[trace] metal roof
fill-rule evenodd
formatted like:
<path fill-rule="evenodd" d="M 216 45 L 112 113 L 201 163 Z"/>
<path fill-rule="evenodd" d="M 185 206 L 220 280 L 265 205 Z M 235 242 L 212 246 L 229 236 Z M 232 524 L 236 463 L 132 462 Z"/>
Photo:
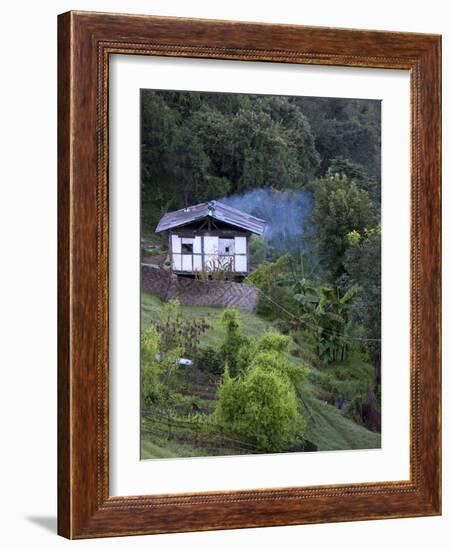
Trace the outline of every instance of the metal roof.
<path fill-rule="evenodd" d="M 215 219 L 236 227 L 249 231 L 259 235 L 263 234 L 265 226 L 265 221 L 261 219 L 226 205 L 218 201 L 214 200 L 167 213 L 160 220 L 155 232 L 160 232 L 177 227 L 185 225 L 197 220 L 200 220 L 209 216 Z"/>

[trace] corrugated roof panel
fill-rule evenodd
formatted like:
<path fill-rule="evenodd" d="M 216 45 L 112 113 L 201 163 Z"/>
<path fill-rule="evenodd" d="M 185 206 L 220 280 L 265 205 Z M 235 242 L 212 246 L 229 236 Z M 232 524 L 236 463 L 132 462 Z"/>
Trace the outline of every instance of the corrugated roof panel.
<path fill-rule="evenodd" d="M 209 216 L 223 222 L 260 235 L 264 232 L 265 225 L 265 221 L 261 219 L 231 207 L 225 205 L 218 201 L 210 201 L 172 212 L 166 213 L 161 219 L 155 231 L 160 232 L 173 228 L 178 227 Z"/>

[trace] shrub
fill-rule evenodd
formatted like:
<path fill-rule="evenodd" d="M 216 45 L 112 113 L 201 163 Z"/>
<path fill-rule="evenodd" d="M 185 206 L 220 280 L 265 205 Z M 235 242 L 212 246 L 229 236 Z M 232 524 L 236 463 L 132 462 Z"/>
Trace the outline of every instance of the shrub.
<path fill-rule="evenodd" d="M 265 261 L 267 252 L 268 246 L 266 242 L 262 236 L 252 235 L 249 241 L 249 255 L 250 259 L 251 267 L 254 268 L 258 266 Z"/>
<path fill-rule="evenodd" d="M 159 380 L 158 374 L 151 364 L 142 367 L 141 372 L 141 399 L 142 407 L 145 408 L 155 405 L 156 406 L 163 406 L 169 402 L 171 396 L 168 387 Z"/>
<path fill-rule="evenodd" d="M 280 374 L 274 369 L 265 369 L 259 366 L 255 365 L 243 379 L 232 379 L 227 371 L 222 384 L 219 389 L 219 397 L 215 413 L 218 423 L 227 430 L 254 443 L 262 451 L 268 451 L 279 452 L 290 448 L 303 435 L 304 425 L 303 419 L 298 410 L 297 401 L 294 388 L 286 376 Z"/>
<path fill-rule="evenodd" d="M 286 318 L 287 314 L 283 313 L 283 310 L 295 311 L 293 293 L 290 289 L 285 286 L 285 277 L 292 257 L 288 254 L 280 257 L 275 261 L 262 263 L 246 278 L 244 282 L 258 287 L 260 291 L 260 295 L 258 308 L 258 312 L 264 315 L 270 319 L 275 319 L 283 316 Z"/>
<path fill-rule="evenodd" d="M 229 334 L 219 350 L 224 364 L 228 365 L 231 373 L 234 376 L 238 375 L 247 365 L 248 354 L 245 350 L 251 347 L 251 341 L 247 337 L 240 334 Z"/>
<path fill-rule="evenodd" d="M 308 374 L 308 369 L 299 365 L 290 363 L 285 355 L 279 353 L 274 351 L 259 352 L 254 358 L 249 369 L 260 368 L 266 371 L 272 371 L 277 373 L 281 376 L 286 378 L 292 384 L 294 388 L 301 389 L 307 378 Z"/>
<path fill-rule="evenodd" d="M 197 351 L 201 334 L 211 327 L 204 317 L 198 320 L 190 319 L 185 319 L 182 315 L 180 302 L 177 300 L 171 300 L 164 304 L 160 318 L 152 324 L 160 338 L 160 353 L 166 353 L 170 350 L 177 348 L 181 349 L 181 355 L 187 354 L 189 357 L 195 355 Z"/>
<path fill-rule="evenodd" d="M 161 338 L 155 327 L 153 327 L 142 332 L 141 337 L 141 401 L 143 407 L 154 405 L 164 405 L 169 403 L 171 399 L 171 394 L 166 384 L 174 373 L 179 368 L 178 361 L 183 352 L 182 348 L 177 347 L 167 350 L 164 355 L 160 353 L 161 347 Z"/>
<path fill-rule="evenodd" d="M 257 351 L 274 351 L 280 353 L 288 353 L 291 341 L 289 337 L 272 331 L 267 331 L 259 340 L 257 346 Z"/>
<path fill-rule="evenodd" d="M 160 338 L 155 328 L 152 328 L 147 330 L 142 331 L 141 336 L 141 360 L 142 364 L 151 361 L 155 361 L 155 356 L 159 353 Z"/>
<path fill-rule="evenodd" d="M 234 273 L 231 267 L 225 266 L 218 260 L 212 260 L 206 264 L 206 271 L 200 270 L 196 271 L 195 275 L 198 280 L 205 281 L 230 281 L 234 279 Z"/>
<path fill-rule="evenodd" d="M 221 318 L 221 322 L 226 332 L 225 340 L 220 349 L 220 352 L 224 365 L 227 364 L 232 375 L 235 376 L 247 368 L 250 355 L 248 351 L 252 346 L 251 340 L 240 333 L 241 325 L 241 321 L 238 310 L 234 308 L 226 308 L 223 313 Z"/>
<path fill-rule="evenodd" d="M 239 313 L 237 309 L 233 307 L 229 307 L 224 309 L 221 319 L 221 322 L 227 333 L 228 334 L 238 333 L 241 325 L 240 317 Z"/>
<path fill-rule="evenodd" d="M 197 353 L 195 360 L 198 368 L 204 370 L 213 374 L 218 375 L 222 374 L 224 369 L 224 359 L 221 353 L 215 349 L 211 347 L 200 349 Z"/>
<path fill-rule="evenodd" d="M 291 363 L 289 360 L 289 348 L 292 340 L 287 336 L 271 331 L 269 331 L 259 339 L 254 350 L 255 354 L 252 365 L 260 365 L 265 369 L 273 368 L 282 374 L 286 375 L 291 381 L 295 387 L 300 389 L 305 382 L 309 372 L 307 368 L 298 364 Z"/>

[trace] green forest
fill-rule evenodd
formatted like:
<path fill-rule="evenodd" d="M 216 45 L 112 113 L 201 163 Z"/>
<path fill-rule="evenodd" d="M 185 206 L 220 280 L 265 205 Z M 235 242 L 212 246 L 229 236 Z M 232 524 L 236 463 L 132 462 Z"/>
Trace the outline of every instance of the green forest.
<path fill-rule="evenodd" d="M 153 295 L 142 291 L 141 370 L 142 458 L 159 458 L 260 453 L 375 448 L 380 447 L 381 365 L 381 294 L 380 161 L 381 108 L 380 101 L 353 99 L 273 96 L 141 90 L 141 173 L 142 257 L 159 258 L 168 254 L 168 238 L 154 231 L 163 214 L 214 199 L 267 221 L 263 236 L 254 235 L 250 241 L 250 270 L 243 283 L 259 288 L 259 305 L 254 313 L 235 309 L 183 305 L 176 300 L 165 302 Z M 219 271 L 214 277 L 227 280 L 229 274 Z M 180 358 L 190 358 L 190 367 L 181 363 Z"/>

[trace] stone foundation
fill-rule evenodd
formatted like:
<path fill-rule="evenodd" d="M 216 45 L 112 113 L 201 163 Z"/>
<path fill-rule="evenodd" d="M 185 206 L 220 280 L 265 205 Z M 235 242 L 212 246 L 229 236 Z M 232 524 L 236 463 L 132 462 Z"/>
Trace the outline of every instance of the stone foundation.
<path fill-rule="evenodd" d="M 259 290 L 251 285 L 227 281 L 202 281 L 195 279 L 180 277 L 166 271 L 142 265 L 141 270 L 141 290 L 155 295 L 165 301 L 177 299 L 184 305 L 214 306 L 221 307 L 234 307 L 246 311 L 255 311 L 258 305 L 259 295 Z"/>

